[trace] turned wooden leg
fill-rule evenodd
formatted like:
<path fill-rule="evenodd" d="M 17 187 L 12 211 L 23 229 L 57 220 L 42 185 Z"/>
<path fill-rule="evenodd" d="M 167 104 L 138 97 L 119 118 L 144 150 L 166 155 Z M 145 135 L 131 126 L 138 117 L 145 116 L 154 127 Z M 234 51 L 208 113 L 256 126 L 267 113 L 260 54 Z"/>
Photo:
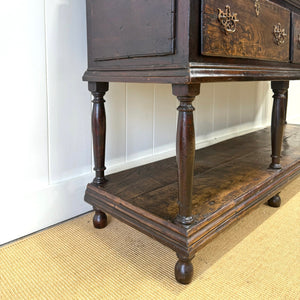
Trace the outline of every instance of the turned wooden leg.
<path fill-rule="evenodd" d="M 270 164 L 270 168 L 275 169 L 281 169 L 280 160 L 281 151 L 283 138 L 283 134 L 286 114 L 286 100 L 287 92 L 289 85 L 289 81 L 272 81 L 271 86 L 274 93 L 274 100 L 272 114 L 271 134 L 272 150 L 272 163 Z"/>
<path fill-rule="evenodd" d="M 92 119 L 91 117 L 92 125 L 93 144 L 94 162 L 95 165 L 94 170 L 96 174 L 95 178 L 93 180 L 93 184 L 99 186 L 105 183 L 106 181 L 104 174 L 105 168 L 105 149 L 106 127 L 106 120 L 105 107 L 104 105 L 105 101 L 103 97 L 108 90 L 108 83 L 98 82 L 89 82 L 88 87 L 93 96 L 93 100 Z M 107 224 L 107 217 L 104 212 L 94 208 L 95 210 L 95 214 L 93 219 L 93 223 L 95 228 L 104 228 Z"/>
<path fill-rule="evenodd" d="M 191 263 L 192 258 L 182 257 L 184 256 L 176 255 L 178 256 L 178 260 L 175 266 L 175 277 L 178 282 L 183 284 L 187 284 L 191 282 L 192 281 L 193 273 L 193 268 L 192 261 Z"/>
<path fill-rule="evenodd" d="M 276 195 L 272 197 L 272 198 L 268 200 L 268 205 L 272 207 L 280 207 L 281 203 L 281 199 L 279 195 L 279 194 Z"/>
<path fill-rule="evenodd" d="M 288 89 L 286 92 L 285 107 L 285 114 L 284 121 L 285 119 L 285 124 L 287 124 L 287 115 L 288 101 Z"/>
<path fill-rule="evenodd" d="M 100 229 L 101 229 L 107 226 L 107 217 L 105 213 L 100 210 L 94 208 L 95 212 L 95 214 L 93 220 L 93 224 L 95 228 Z"/>
<path fill-rule="evenodd" d="M 106 127 L 106 120 L 105 107 L 104 105 L 105 101 L 103 97 L 108 90 L 108 83 L 98 82 L 89 82 L 88 84 L 89 90 L 92 94 L 94 98 L 92 101 L 93 102 L 92 119 L 93 148 L 94 156 L 94 162 L 95 166 L 94 169 L 96 173 L 93 183 L 97 185 L 100 185 L 106 182 L 104 175 L 105 168 L 105 149 Z"/>
<path fill-rule="evenodd" d="M 196 95 L 200 94 L 200 84 L 175 84 L 172 86 L 173 94 L 177 97 L 180 102 L 178 109 L 179 112 L 178 117 L 177 131 L 176 146 L 176 156 L 178 168 L 178 195 L 179 213 L 176 219 L 177 222 L 184 225 L 189 225 L 193 222 L 192 211 L 192 198 L 193 178 L 194 168 L 195 146 L 195 139 L 193 115 L 194 108 L 192 102 Z"/>

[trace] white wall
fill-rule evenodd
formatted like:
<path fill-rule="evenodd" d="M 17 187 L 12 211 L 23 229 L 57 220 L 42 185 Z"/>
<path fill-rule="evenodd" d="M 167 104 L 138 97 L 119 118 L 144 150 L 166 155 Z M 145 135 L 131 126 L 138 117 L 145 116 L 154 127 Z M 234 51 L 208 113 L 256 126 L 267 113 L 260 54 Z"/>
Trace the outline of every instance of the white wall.
<path fill-rule="evenodd" d="M 90 126 L 90 96 L 87 90 L 87 84 L 80 81 L 86 66 L 85 0 L 17 0 L 4 2 L 0 14 L 0 28 L 2 40 L 0 51 L 1 75 L 0 88 L 1 105 L 0 114 L 1 151 L 0 160 L 1 165 L 0 232 L 0 244 L 4 243 L 90 210 L 90 206 L 84 203 L 83 196 L 86 183 L 92 179 L 92 158 Z M 108 173 L 171 155 L 175 153 L 176 109 L 177 101 L 172 95 L 170 85 L 112 83 L 107 97 L 107 161 Z M 268 82 L 234 83 L 202 84 L 201 94 L 195 101 L 195 122 L 198 148 L 200 147 L 265 126 L 269 124 L 271 107 L 271 95 Z M 300 115 L 299 105 L 297 98 L 300 91 L 299 84 L 291 83 L 288 119 L 299 123 Z"/>

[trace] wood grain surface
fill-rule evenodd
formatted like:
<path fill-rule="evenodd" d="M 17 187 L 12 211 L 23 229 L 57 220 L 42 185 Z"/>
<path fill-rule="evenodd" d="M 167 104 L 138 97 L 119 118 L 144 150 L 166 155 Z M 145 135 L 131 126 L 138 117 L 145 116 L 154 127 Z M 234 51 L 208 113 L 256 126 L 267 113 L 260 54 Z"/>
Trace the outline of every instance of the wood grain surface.
<path fill-rule="evenodd" d="M 169 55 L 174 53 L 174 9 L 174 0 L 141 0 L 137 1 L 133 0 L 122 1 L 116 0 L 104 0 L 100 1 L 87 1 L 89 42 L 89 49 L 92 60 L 98 61 L 153 56 Z"/>
<path fill-rule="evenodd" d="M 107 0 L 95 1 L 87 0 L 88 42 L 88 68 L 83 77 L 84 81 L 105 82 L 143 82 L 181 84 L 200 82 L 254 80 L 292 80 L 300 78 L 299 64 L 291 63 L 290 43 L 291 39 L 290 12 L 300 14 L 300 2 L 295 0 L 287 1 L 276 0 L 272 1 L 260 0 L 261 5 L 259 17 L 257 16 L 253 0 L 216 0 L 194 1 L 179 0 L 149 1 L 111 1 Z M 230 5 L 232 13 L 237 13 L 238 22 L 236 32 L 229 34 L 225 34 L 218 19 L 218 8 L 225 10 L 226 5 Z M 285 43 L 281 45 L 275 45 L 273 29 L 279 22 L 287 34 Z"/>
<path fill-rule="evenodd" d="M 222 0 L 203 0 L 202 17 L 202 54 L 210 56 L 251 58 L 254 59 L 280 61 L 285 62 L 289 61 L 289 43 L 290 21 L 290 12 L 284 8 L 267 0 L 260 0 L 260 12 L 257 17 L 254 5 L 254 1 L 250 0 L 232 0 L 228 1 Z M 227 33 L 223 28 L 221 24 L 218 20 L 218 9 L 224 10 L 228 4 L 232 14 L 236 13 L 239 21 L 236 25 L 236 31 L 232 33 Z M 284 28 L 287 35 L 284 44 L 276 45 L 274 41 L 273 27 L 279 23 Z"/>
<path fill-rule="evenodd" d="M 292 29 L 293 34 L 292 41 L 292 50 L 291 48 L 292 56 L 292 62 L 295 63 L 300 63 L 300 15 L 298 14 L 293 13 L 292 16 L 292 23 L 293 31 Z"/>
<path fill-rule="evenodd" d="M 229 224 L 263 201 L 267 200 L 275 195 L 290 181 L 300 173 L 300 126 L 286 125 L 281 162 L 282 170 L 273 170 L 268 168 L 270 161 L 270 128 L 266 129 L 220 143 L 204 149 L 197 150 L 195 157 L 194 182 L 192 204 L 192 212 L 195 222 L 187 228 L 174 223 L 178 210 L 177 196 L 178 192 L 176 159 L 171 158 L 107 176 L 108 181 L 103 186 L 88 185 L 85 197 L 86 201 L 95 207 L 109 213 L 128 224 L 155 238 L 176 251 L 185 255 L 191 255 Z"/>

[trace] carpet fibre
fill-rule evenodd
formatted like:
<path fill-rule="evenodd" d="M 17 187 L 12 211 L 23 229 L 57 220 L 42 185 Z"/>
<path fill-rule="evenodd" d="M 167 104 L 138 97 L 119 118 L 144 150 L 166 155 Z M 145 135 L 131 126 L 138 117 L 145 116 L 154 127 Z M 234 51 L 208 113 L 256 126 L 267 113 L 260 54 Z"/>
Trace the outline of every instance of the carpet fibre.
<path fill-rule="evenodd" d="M 193 282 L 186 286 L 178 284 L 174 278 L 174 266 L 177 260 L 174 252 L 157 242 L 113 218 L 109 218 L 109 225 L 103 230 L 94 229 L 92 223 L 92 212 L 4 246 L 0 250 L 0 299 L 300 299 L 300 179 L 297 179 L 281 192 L 282 206 L 278 209 L 263 204 L 223 232 L 200 251 L 193 260 L 194 268 Z"/>

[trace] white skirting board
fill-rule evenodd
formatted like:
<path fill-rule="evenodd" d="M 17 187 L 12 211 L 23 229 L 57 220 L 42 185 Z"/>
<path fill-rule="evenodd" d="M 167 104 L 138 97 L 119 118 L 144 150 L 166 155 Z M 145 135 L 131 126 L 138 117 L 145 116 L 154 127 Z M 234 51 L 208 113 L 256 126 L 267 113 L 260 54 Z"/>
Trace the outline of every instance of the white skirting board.
<path fill-rule="evenodd" d="M 27 235 L 76 216 L 92 209 L 91 206 L 84 202 L 83 198 L 86 184 L 92 180 L 94 174 L 90 173 L 79 177 L 63 181 L 57 184 L 47 186 L 36 191 L 24 192 L 21 190 L 12 190 L 2 196 L 5 201 L 5 208 L 1 207 L 0 218 L 0 245 Z"/>

